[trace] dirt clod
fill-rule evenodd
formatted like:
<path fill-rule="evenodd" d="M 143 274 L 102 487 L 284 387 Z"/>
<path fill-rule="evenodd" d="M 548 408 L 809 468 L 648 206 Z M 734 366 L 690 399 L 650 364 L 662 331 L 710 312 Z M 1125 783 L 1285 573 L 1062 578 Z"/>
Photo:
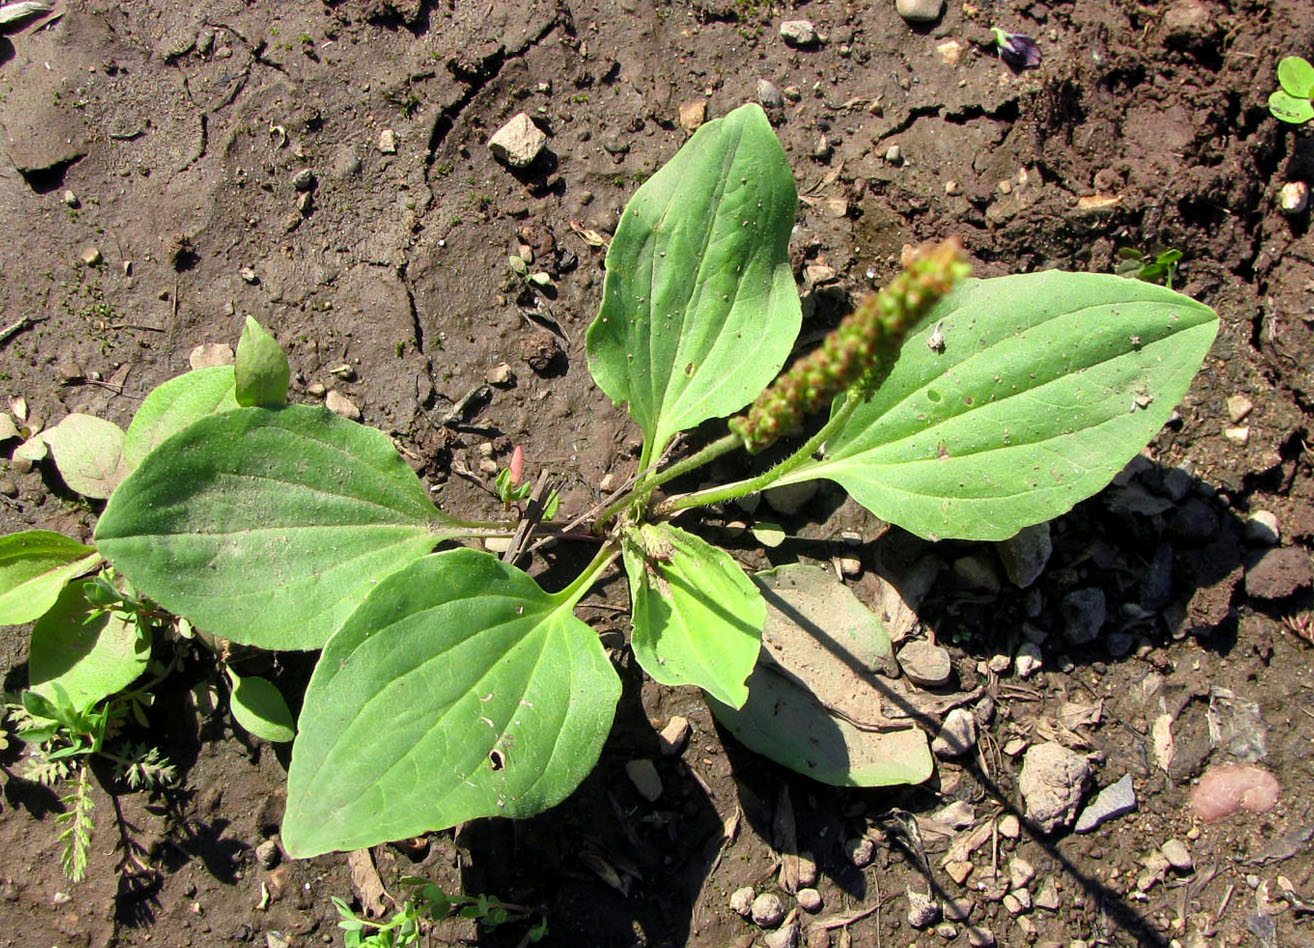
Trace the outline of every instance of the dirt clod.
<path fill-rule="evenodd" d="M 1018 786 L 1025 802 L 1027 816 L 1047 833 L 1071 822 L 1082 797 L 1085 783 L 1090 773 L 1090 765 L 1086 757 L 1053 742 L 1035 744 L 1026 752 Z"/>

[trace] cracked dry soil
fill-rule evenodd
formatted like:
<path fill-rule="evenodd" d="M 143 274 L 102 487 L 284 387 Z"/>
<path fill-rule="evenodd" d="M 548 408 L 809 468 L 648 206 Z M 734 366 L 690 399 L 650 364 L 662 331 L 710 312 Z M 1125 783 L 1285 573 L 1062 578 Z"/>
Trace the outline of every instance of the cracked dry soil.
<path fill-rule="evenodd" d="M 748 566 L 831 557 L 841 530 L 863 533 L 855 590 L 905 636 L 936 638 L 953 656 L 949 695 L 966 695 L 980 734 L 972 754 L 940 763 L 930 784 L 898 791 L 850 791 L 813 784 L 754 757 L 718 731 L 696 693 L 646 683 L 624 647 L 624 583 L 613 573 L 583 615 L 605 637 L 627 687 L 599 768 L 564 805 L 524 823 L 479 821 L 408 847 L 376 847 L 383 882 L 424 874 L 452 891 L 486 892 L 545 911 L 552 945 L 750 945 L 768 936 L 729 908 L 729 894 L 746 885 L 783 896 L 779 854 L 812 853 L 822 908 L 797 916 L 807 945 L 1313 944 L 1314 864 L 1307 847 L 1314 815 L 1308 545 L 1314 537 L 1308 429 L 1313 387 L 1314 263 L 1306 216 L 1283 217 L 1274 200 L 1283 182 L 1314 177 L 1311 132 L 1274 122 L 1264 107 L 1278 57 L 1314 49 L 1314 20 L 1305 1 L 950 0 L 941 21 L 912 29 L 885 0 L 775 4 L 730 0 L 396 0 L 180 3 L 73 1 L 0 35 L 0 300 L 4 324 L 29 319 L 0 346 L 0 387 L 48 421 L 82 410 L 126 424 L 149 388 L 183 371 L 195 344 L 234 341 L 247 313 L 271 327 L 290 353 L 296 401 L 314 401 L 335 388 L 396 439 L 449 509 L 492 512 L 478 463 L 489 449 L 502 464 L 515 444 L 565 482 L 566 509 L 586 509 L 604 476 L 631 473 L 636 433 L 589 381 L 582 337 L 600 299 L 603 253 L 585 237 L 610 234 L 632 190 L 682 144 L 681 106 L 702 101 L 716 118 L 773 84 L 784 102 L 775 117 L 803 195 L 792 250 L 816 335 L 859 293 L 893 274 L 903 244 L 959 233 L 983 277 L 1052 267 L 1109 272 L 1120 247 L 1172 246 L 1185 252 L 1178 287 L 1221 313 L 1221 335 L 1176 419 L 1112 487 L 1052 524 L 1053 555 L 1028 590 L 1007 581 L 989 544 L 923 544 L 877 523 L 826 487 L 786 525 L 810 541 L 736 552 Z M 214 681 L 213 667 L 197 660 L 160 692 L 149 736 L 180 766 L 179 789 L 156 797 L 96 790 L 97 824 L 88 879 L 72 886 L 58 872 L 57 795 L 18 779 L 18 747 L 0 751 L 0 945 L 340 944 L 330 894 L 352 898 L 353 880 L 342 855 L 263 866 L 254 849 L 278 831 L 287 753 L 246 737 L 225 714 L 199 715 L 189 689 Z M 1130 774 L 1138 808 L 1087 833 L 1042 833 L 1027 821 L 1017 782 L 1025 747 L 1049 740 L 1091 757 L 1093 778 L 1083 800 Z M 1273 810 L 1201 825 L 1186 808 L 1190 788 L 1207 766 L 1249 756 L 1278 776 L 1283 793 Z M 95 514 L 43 470 L 0 472 L 0 527 L 88 535 Z M 551 135 L 546 154 L 514 174 L 489 156 L 487 138 L 521 110 Z M 1046 56 L 1042 67 L 1016 74 L 977 44 L 994 24 L 1036 36 Z M 1061 605 L 1073 591 L 1102 591 L 1109 616 L 1091 642 L 1069 642 Z M 25 685 L 26 628 L 0 631 L 5 689 Z M 453 922 L 436 928 L 428 943 L 517 944 L 524 927 L 482 935 Z M 915 563 L 934 577 L 915 620 L 890 597 Z M 303 656 L 254 658 L 295 698 L 309 673 Z M 523 244 L 557 288 L 539 293 L 506 269 Z M 662 794 L 650 804 L 626 777 L 626 763 L 654 759 Z M 655 732 L 677 713 L 693 722 L 683 753 L 663 755 Z M 1210 733 L 1210 717 L 1253 705 L 1245 740 Z M 949 910 L 923 930 L 910 927 L 908 887 Z M 824 39 L 800 50 L 781 41 L 780 22 L 807 17 Z M 1247 527 L 1258 509 L 1277 515 L 1280 560 Z M 957 801 L 962 828 L 940 832 L 926 818 Z M 1024 679 L 1009 660 L 1021 649 L 1042 666 Z M 568 550 L 532 567 L 551 585 Z"/>

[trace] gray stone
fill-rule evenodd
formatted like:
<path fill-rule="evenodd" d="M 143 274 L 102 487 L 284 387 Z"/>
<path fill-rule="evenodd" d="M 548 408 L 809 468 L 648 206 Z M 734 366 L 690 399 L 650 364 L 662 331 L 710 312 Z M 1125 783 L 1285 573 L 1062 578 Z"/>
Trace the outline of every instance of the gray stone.
<path fill-rule="evenodd" d="M 1131 774 L 1126 774 L 1116 782 L 1104 788 L 1083 811 L 1076 822 L 1075 831 L 1081 833 L 1090 832 L 1106 821 L 1134 812 L 1138 807 Z"/>
<path fill-rule="evenodd" d="M 1035 744 L 1027 750 L 1018 783 L 1018 787 L 1025 803 L 1027 816 L 1045 832 L 1050 832 L 1071 822 L 1081 801 L 1085 783 L 1090 773 L 1090 765 L 1086 757 L 1054 742 Z"/>
<path fill-rule="evenodd" d="M 1060 609 L 1065 622 L 1064 633 L 1069 642 L 1076 645 L 1089 643 L 1097 637 L 1107 617 L 1106 597 L 1101 589 L 1092 587 L 1073 591 L 1063 598 Z"/>
<path fill-rule="evenodd" d="M 916 929 L 924 929 L 934 923 L 940 916 L 939 906 L 931 895 L 908 889 L 907 896 L 909 904 L 907 918 L 909 925 Z"/>
<path fill-rule="evenodd" d="M 784 97 L 773 83 L 765 79 L 759 79 L 756 88 L 758 101 L 766 111 L 783 110 L 785 106 Z"/>
<path fill-rule="evenodd" d="M 1181 872 L 1190 872 L 1193 868 L 1193 862 L 1191 854 L 1186 845 L 1176 838 L 1170 838 L 1159 848 L 1162 854 L 1172 868 Z"/>
<path fill-rule="evenodd" d="M 547 135 L 537 127 L 526 113 L 520 112 L 496 132 L 488 142 L 488 148 L 496 159 L 513 168 L 524 168 L 532 164 L 546 145 Z"/>
<path fill-rule="evenodd" d="M 792 46 L 806 47 L 816 44 L 819 37 L 812 23 L 804 19 L 788 20 L 781 23 L 779 30 L 779 34 L 786 43 Z"/>
<path fill-rule="evenodd" d="M 1052 553 L 1052 545 L 1049 523 L 1045 522 L 1021 529 L 1013 538 L 996 543 L 996 551 L 1010 581 L 1019 588 L 1028 588 L 1040 577 Z"/>
<path fill-rule="evenodd" d="M 1043 667 L 1042 651 L 1039 645 L 1033 642 L 1024 642 L 1019 648 L 1014 661 L 1017 675 L 1022 678 L 1027 678 Z"/>
<path fill-rule="evenodd" d="M 913 640 L 904 645 L 898 654 L 898 663 L 908 678 L 916 684 L 925 687 L 941 687 L 949 681 L 952 674 L 952 663 L 947 650 L 924 640 Z"/>
<path fill-rule="evenodd" d="M 784 918 L 786 913 L 781 898 L 773 892 L 766 892 L 756 897 L 751 904 L 750 915 L 753 922 L 761 928 L 772 928 L 779 924 Z"/>
<path fill-rule="evenodd" d="M 970 710 L 963 708 L 956 708 L 948 712 L 940 731 L 932 743 L 932 750 L 938 756 L 944 758 L 958 757 L 970 752 L 977 744 L 977 730 L 975 717 Z"/>
<path fill-rule="evenodd" d="M 295 190 L 299 192 L 308 192 L 315 186 L 315 176 L 312 170 L 307 167 L 298 171 L 292 178 L 292 184 Z"/>
<path fill-rule="evenodd" d="M 731 909 L 743 917 L 749 917 L 755 896 L 754 890 L 750 885 L 737 889 L 731 896 L 729 902 Z"/>
<path fill-rule="evenodd" d="M 934 22 L 941 16 L 943 9 L 943 0 L 896 0 L 895 5 L 897 13 L 906 21 L 914 23 Z"/>
<path fill-rule="evenodd" d="M 395 154 L 398 149 L 398 137 L 395 131 L 391 129 L 384 129 L 380 133 L 376 146 L 377 150 L 383 154 Z"/>
<path fill-rule="evenodd" d="M 1047 879 L 1033 900 L 1036 907 L 1052 912 L 1057 911 L 1061 904 L 1055 880 Z"/>
<path fill-rule="evenodd" d="M 844 850 L 851 863 L 858 868 L 862 868 L 870 864 L 874 856 L 874 844 L 872 840 L 864 836 L 851 838 L 845 841 Z"/>
<path fill-rule="evenodd" d="M 649 802 L 654 802 L 662 795 L 662 784 L 654 763 L 649 759 L 643 758 L 627 762 L 625 766 L 626 773 L 639 795 Z"/>
<path fill-rule="evenodd" d="M 803 909 L 811 913 L 819 912 L 823 905 L 823 900 L 817 889 L 813 888 L 803 888 L 797 892 L 796 897 L 799 904 Z"/>
<path fill-rule="evenodd" d="M 783 925 L 775 931 L 769 933 L 763 937 L 764 948 L 797 948 L 799 943 L 800 927 L 796 920 Z"/>
<path fill-rule="evenodd" d="M 267 839 L 257 845 L 254 853 L 258 863 L 266 869 L 272 869 L 277 865 L 281 857 L 281 853 L 277 841 L 273 839 Z"/>
<path fill-rule="evenodd" d="M 1279 524 L 1276 515 L 1269 511 L 1259 510 L 1252 514 L 1245 523 L 1244 530 L 1245 539 L 1252 543 L 1270 546 L 1276 545 L 1280 538 Z"/>

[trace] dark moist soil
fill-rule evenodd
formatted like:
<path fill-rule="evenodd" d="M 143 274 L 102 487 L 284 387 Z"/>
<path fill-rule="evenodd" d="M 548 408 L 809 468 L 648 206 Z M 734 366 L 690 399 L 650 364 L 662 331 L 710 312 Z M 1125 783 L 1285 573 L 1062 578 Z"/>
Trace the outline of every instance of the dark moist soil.
<path fill-rule="evenodd" d="M 603 283 L 602 255 L 581 229 L 611 235 L 626 199 L 684 141 L 680 106 L 703 101 L 714 119 L 775 84 L 784 106 L 772 111 L 803 195 L 792 250 L 796 267 L 830 266 L 838 279 L 809 293 L 813 338 L 862 291 L 892 275 L 905 244 L 959 233 L 982 277 L 1054 267 L 1110 272 L 1120 247 L 1181 249 L 1178 288 L 1218 309 L 1223 329 L 1179 414 L 1115 485 L 1052 524 L 1053 556 L 1033 588 L 1014 587 L 989 544 L 924 544 L 874 521 L 826 487 L 786 526 L 816 541 L 739 552 L 747 566 L 831 557 L 841 529 L 863 532 L 857 593 L 872 605 L 890 601 L 883 580 L 925 557 L 938 576 L 915 621 L 887 613 L 893 632 L 944 643 L 982 732 L 974 755 L 940 763 L 930 784 L 887 792 L 819 786 L 754 757 L 718 730 L 695 691 L 654 687 L 626 651 L 625 582 L 612 574 L 581 613 L 602 635 L 626 684 L 615 728 L 594 774 L 556 810 L 520 823 L 486 820 L 373 854 L 390 892 L 401 874 L 427 875 L 451 891 L 489 893 L 546 914 L 552 946 L 748 945 L 767 936 L 729 908 L 729 894 L 744 885 L 782 895 L 778 853 L 808 850 L 820 866 L 821 912 L 799 914 L 807 945 L 986 944 L 984 929 L 1001 945 L 1312 945 L 1311 918 L 1281 899 L 1280 875 L 1305 899 L 1314 898 L 1308 827 L 1314 822 L 1309 564 L 1314 486 L 1306 440 L 1314 388 L 1314 260 L 1305 216 L 1284 218 L 1275 199 L 1283 182 L 1312 178 L 1314 138 L 1267 115 L 1277 59 L 1314 50 L 1308 2 L 959 2 L 932 26 L 910 28 L 886 0 L 776 5 L 745 0 L 469 2 L 57 2 L 59 17 L 0 34 L 0 311 L 7 329 L 0 350 L 0 388 L 49 423 L 78 410 L 127 424 L 146 391 L 186 369 L 194 345 L 234 342 L 248 313 L 272 328 L 289 352 L 298 402 L 336 388 L 400 443 L 449 510 L 494 513 L 484 452 L 503 464 L 514 444 L 564 482 L 568 511 L 591 505 L 603 477 L 633 472 L 637 432 L 590 382 L 582 343 Z M 345 855 L 261 865 L 255 847 L 279 832 L 287 752 L 246 736 L 224 711 L 202 715 L 190 689 L 216 685 L 213 665 L 196 656 L 160 690 L 148 735 L 180 767 L 178 790 L 131 794 L 98 771 L 92 862 L 85 882 L 70 884 L 59 872 L 59 794 L 23 781 L 16 741 L 0 756 L 0 945 L 340 945 L 331 895 L 357 899 Z M 1095 791 L 1130 773 L 1139 808 L 1084 835 L 990 822 L 1023 811 L 1020 748 L 1050 739 L 1093 757 Z M 1192 821 L 1187 794 L 1204 767 L 1249 751 L 1283 783 L 1276 809 L 1207 825 Z M 86 537 L 95 517 L 48 470 L 0 474 L 0 528 L 47 527 Z M 521 110 L 551 135 L 547 154 L 515 173 L 490 157 L 488 137 Z M 1045 55 L 1042 67 L 1017 74 L 977 44 L 994 24 L 1034 35 Z M 1059 603 L 1083 588 L 1105 593 L 1109 618 L 1093 642 L 1070 644 Z M 965 900 L 971 918 L 911 929 L 907 888 L 928 891 L 920 851 L 938 898 Z M 1258 706 L 1239 745 L 1209 737 L 1211 688 Z M 5 688 L 24 687 L 27 628 L 0 632 Z M 310 663 L 294 655 L 252 659 L 297 699 Z M 1245 531 L 1256 510 L 1277 515 L 1285 561 L 1256 562 L 1267 548 Z M 486 935 L 449 923 L 429 943 L 518 944 L 524 924 Z M 944 866 L 948 847 L 984 824 L 987 831 L 960 885 Z M 627 761 L 654 759 L 663 793 L 647 803 L 626 777 Z M 556 290 L 532 290 L 506 264 L 524 243 Z M 944 836 L 924 820 L 955 800 L 970 804 L 976 821 Z M 1188 847 L 1193 867 L 1154 874 L 1146 862 L 1170 838 Z M 780 22 L 802 16 L 824 35 L 813 48 L 793 49 L 779 37 Z M 683 753 L 663 755 L 655 731 L 679 714 L 693 724 Z M 1044 668 L 1023 679 L 1005 659 L 1037 639 Z M 1155 719 L 1170 719 L 1176 754 L 1165 771 L 1154 749 Z M 1006 895 L 1017 856 L 1036 870 L 1023 901 Z M 573 552 L 530 567 L 559 583 Z M 471 391 L 458 431 L 434 425 Z M 854 865 L 853 840 L 873 840 L 872 862 Z M 513 372 L 506 385 L 479 388 L 501 362 Z M 1253 404 L 1245 419 L 1228 416 L 1231 396 Z M 377 147 L 385 128 L 396 134 L 395 154 Z"/>

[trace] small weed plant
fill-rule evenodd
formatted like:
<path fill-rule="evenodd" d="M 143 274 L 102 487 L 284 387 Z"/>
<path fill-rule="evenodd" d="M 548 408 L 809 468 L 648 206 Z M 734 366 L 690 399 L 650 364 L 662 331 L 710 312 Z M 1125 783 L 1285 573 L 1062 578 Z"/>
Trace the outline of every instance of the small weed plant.
<path fill-rule="evenodd" d="M 1280 88 L 1271 93 L 1268 102 L 1270 113 L 1281 121 L 1293 124 L 1304 124 L 1314 119 L 1314 65 L 1300 56 L 1287 56 L 1278 63 L 1277 74 Z"/>
<path fill-rule="evenodd" d="M 32 690 L 49 688 L 109 649 L 110 632 L 75 647 L 77 620 L 47 618 L 51 606 L 71 614 L 94 606 L 73 578 L 110 563 L 117 591 L 216 640 L 271 650 L 320 650 L 295 729 L 281 842 L 294 857 L 364 847 L 489 816 L 529 817 L 565 799 L 597 763 L 622 687 L 598 635 L 574 614 L 577 604 L 618 560 L 630 582 L 633 655 L 656 682 L 701 687 L 717 717 L 747 746 L 823 782 L 869 786 L 921 782 L 933 768 L 925 732 L 906 723 L 860 720 L 880 698 L 847 713 L 805 671 L 838 653 L 846 670 L 878 667 L 891 648 L 878 619 L 818 568 L 789 566 L 752 575 L 700 533 L 690 512 L 776 487 L 829 479 L 874 514 L 924 538 L 1006 539 L 1097 492 L 1156 434 L 1187 390 L 1218 330 L 1213 311 L 1162 286 L 1107 274 L 1042 272 L 976 281 L 956 241 L 931 246 L 783 373 L 800 330 L 801 308 L 786 246 L 796 218 L 796 188 L 782 148 L 761 109 L 748 105 L 706 125 L 632 196 L 608 250 L 601 308 L 587 335 L 588 366 L 601 391 L 625 408 L 643 435 L 636 472 L 593 510 L 568 522 L 553 519 L 546 482 L 527 495 L 515 471 L 498 484 L 507 521 L 467 521 L 439 508 L 386 435 L 314 406 L 287 404 L 288 364 L 274 338 L 249 319 L 232 366 L 197 370 L 167 382 L 147 397 L 126 433 L 77 420 L 102 440 L 89 496 L 108 497 L 90 548 L 47 532 L 9 536 L 0 550 L 0 598 L 6 622 L 38 621 L 33 633 Z M 516 564 L 537 530 L 538 540 L 584 538 L 597 554 L 565 588 L 547 590 Z M 753 477 L 674 492 L 678 479 L 735 450 L 759 457 Z M 76 456 L 88 440 L 59 429 L 47 439 L 56 467 L 77 490 Z M 281 721 L 273 740 L 294 737 L 285 706 L 265 681 L 240 705 Z M 814 644 L 793 669 L 776 649 L 762 661 L 764 636 Z M 81 697 L 106 698 L 139 675 L 127 666 Z M 509 537 L 513 547 L 502 557 L 455 542 Z M 711 422 L 726 432 L 691 452 L 689 432 Z M 66 668 L 34 660 L 49 650 L 67 652 Z"/>
<path fill-rule="evenodd" d="M 474 920 L 482 929 L 491 930 L 511 921 L 521 921 L 530 918 L 531 913 L 523 907 L 502 902 L 482 894 L 476 896 L 450 895 L 435 883 L 420 877 L 402 877 L 400 884 L 410 889 L 410 893 L 398 910 L 385 921 L 377 922 L 359 917 L 343 899 L 331 897 L 340 917 L 339 928 L 343 930 L 345 948 L 402 948 L 420 943 L 428 924 L 454 916 Z M 521 945 L 535 944 L 548 934 L 547 921 L 539 919 L 525 933 Z"/>
<path fill-rule="evenodd" d="M 1153 283 L 1158 283 L 1172 290 L 1183 253 L 1177 249 L 1155 246 L 1146 251 L 1142 251 L 1133 247 L 1123 247 L 1118 250 L 1119 262 L 1115 270 L 1118 274 Z"/>

